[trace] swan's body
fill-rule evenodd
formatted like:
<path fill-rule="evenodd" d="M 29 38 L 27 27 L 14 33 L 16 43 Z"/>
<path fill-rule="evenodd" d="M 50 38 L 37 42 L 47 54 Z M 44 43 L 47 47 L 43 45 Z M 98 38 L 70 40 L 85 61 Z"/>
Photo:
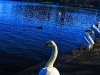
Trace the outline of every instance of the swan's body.
<path fill-rule="evenodd" d="M 56 59 L 58 52 L 57 46 L 56 45 L 54 41 L 50 40 L 51 41 L 46 42 L 45 46 L 47 47 L 51 47 L 52 49 L 52 54 L 49 60 L 45 66 L 45 67 L 40 70 L 39 75 L 60 75 L 59 71 L 54 67 L 53 66 L 54 63 Z"/>
<path fill-rule="evenodd" d="M 93 46 L 94 42 L 91 36 L 92 35 L 88 33 L 92 30 L 88 31 L 90 30 L 87 31 L 86 29 L 86 31 L 78 34 L 76 38 L 77 38 L 77 40 L 80 45 L 85 47 L 86 48 L 91 49 Z M 92 32 L 92 34 L 93 34 L 93 33 Z M 82 48 L 81 49 L 82 51 Z"/>

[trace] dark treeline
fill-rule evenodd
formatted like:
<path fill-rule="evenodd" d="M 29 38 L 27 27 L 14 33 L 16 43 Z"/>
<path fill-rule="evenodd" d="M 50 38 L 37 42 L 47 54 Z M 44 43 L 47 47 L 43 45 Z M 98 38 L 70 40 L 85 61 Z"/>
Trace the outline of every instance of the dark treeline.
<path fill-rule="evenodd" d="M 51 2 L 55 4 L 66 5 L 73 6 L 86 7 L 98 7 L 100 10 L 100 0 L 14 0 L 17 1 L 21 1 L 34 2 L 43 2 L 41 3 L 45 2 L 49 2 L 47 3 Z"/>

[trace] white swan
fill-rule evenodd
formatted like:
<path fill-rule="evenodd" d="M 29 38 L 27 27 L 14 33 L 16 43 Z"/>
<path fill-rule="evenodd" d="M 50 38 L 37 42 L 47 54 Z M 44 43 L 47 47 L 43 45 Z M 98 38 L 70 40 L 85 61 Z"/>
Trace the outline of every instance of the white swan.
<path fill-rule="evenodd" d="M 91 36 L 92 35 L 95 33 L 91 30 L 85 30 L 85 32 L 79 33 L 76 37 L 76 38 L 78 42 L 81 46 L 81 50 L 82 50 L 82 46 L 86 48 L 91 49 L 93 46 L 94 42 Z"/>
<path fill-rule="evenodd" d="M 53 66 L 54 63 L 56 59 L 58 53 L 58 49 L 57 46 L 54 41 L 50 40 L 51 41 L 47 41 L 45 45 L 45 47 L 51 47 L 52 49 L 52 54 L 49 60 L 45 66 L 46 67 L 42 68 L 39 72 L 39 75 L 60 75 L 59 71 L 54 67 Z"/>
<path fill-rule="evenodd" d="M 98 23 L 97 27 L 100 28 L 100 21 L 98 21 Z"/>
<path fill-rule="evenodd" d="M 96 38 L 96 41 L 99 37 L 100 39 L 100 31 L 97 26 L 93 24 L 91 27 L 91 28 L 94 32 L 96 34 L 94 34 Z"/>

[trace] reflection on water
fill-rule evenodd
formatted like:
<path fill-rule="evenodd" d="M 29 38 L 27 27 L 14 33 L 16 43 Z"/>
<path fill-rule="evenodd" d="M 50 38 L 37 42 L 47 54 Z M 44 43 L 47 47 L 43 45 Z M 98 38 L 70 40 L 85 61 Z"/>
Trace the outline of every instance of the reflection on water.
<path fill-rule="evenodd" d="M 57 43 L 59 50 L 59 54 L 69 53 L 77 47 L 78 47 L 78 44 L 76 40 L 76 35 L 80 32 L 85 30 L 86 29 L 90 28 L 93 23 L 96 23 L 100 15 L 98 14 L 100 14 L 98 10 L 90 9 L 84 9 L 67 7 L 52 5 L 47 5 L 31 3 L 17 2 L 0 2 L 0 71 L 1 71 L 0 75 L 9 75 L 13 74 L 22 70 L 30 67 L 46 60 L 49 58 L 51 51 L 50 49 L 45 49 L 47 50 L 41 51 L 41 50 L 43 46 L 47 40 L 53 40 Z M 38 27 L 43 27 L 39 29 Z"/>

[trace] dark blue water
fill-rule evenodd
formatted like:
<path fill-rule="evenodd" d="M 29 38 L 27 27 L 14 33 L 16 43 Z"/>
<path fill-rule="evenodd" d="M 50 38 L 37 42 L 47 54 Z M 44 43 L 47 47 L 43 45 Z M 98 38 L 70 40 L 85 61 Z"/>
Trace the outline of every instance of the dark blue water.
<path fill-rule="evenodd" d="M 46 41 L 50 40 L 54 40 L 57 43 L 59 51 L 59 55 L 67 53 L 71 53 L 71 51 L 78 47 L 78 44 L 76 40 L 76 35 L 80 32 L 90 28 L 93 23 L 96 23 L 99 17 L 99 11 L 95 9 L 88 9 L 76 8 L 66 7 L 54 5 L 48 5 L 32 3 L 18 2 L 2 2 L 4 1 L 0 2 L 0 75 L 11 75 L 21 71 L 25 69 L 40 63 L 48 59 L 52 50 L 48 49 L 42 50 L 43 47 Z M 38 27 L 42 27 L 42 29 L 38 29 Z"/>

